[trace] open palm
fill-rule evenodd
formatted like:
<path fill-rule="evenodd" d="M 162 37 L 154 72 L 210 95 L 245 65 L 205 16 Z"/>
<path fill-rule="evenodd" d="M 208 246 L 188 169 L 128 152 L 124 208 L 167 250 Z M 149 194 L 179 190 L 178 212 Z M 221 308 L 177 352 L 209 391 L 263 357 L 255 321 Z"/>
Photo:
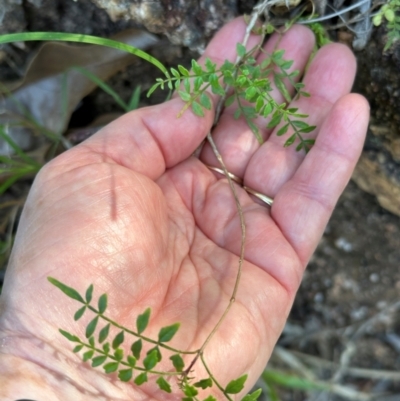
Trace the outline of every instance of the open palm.
<path fill-rule="evenodd" d="M 204 163 L 219 166 L 211 150 L 205 145 L 198 159 L 191 156 L 209 131 L 213 121 L 213 110 L 202 119 L 188 111 L 179 119 L 175 118 L 182 106 L 181 100 L 176 98 L 166 103 L 127 114 L 114 122 L 85 142 L 60 156 L 42 169 L 32 188 L 23 213 L 1 299 L 0 334 L 3 344 L 0 363 L 27 360 L 33 374 L 48 385 L 27 392 L 16 386 L 14 398 L 56 399 L 62 394 L 64 400 L 116 399 L 120 400 L 165 399 L 152 381 L 139 388 L 103 374 L 101 369 L 94 370 L 69 351 L 70 345 L 58 332 L 59 327 L 83 337 L 89 314 L 76 324 L 71 317 L 80 305 L 64 296 L 45 279 L 52 276 L 82 292 L 93 282 L 96 296 L 106 292 L 109 299 L 108 315 L 123 325 L 134 327 L 136 316 L 150 306 L 153 314 L 146 335 L 155 338 L 160 327 L 179 321 L 182 326 L 170 345 L 183 350 L 197 350 L 218 321 L 229 302 L 237 274 L 241 240 L 241 232 L 237 210 L 227 180 L 209 170 Z M 284 140 L 263 128 L 265 143 L 260 146 L 244 122 L 233 120 L 233 110 L 225 110 L 213 135 L 229 171 L 243 178 L 246 185 L 275 199 L 272 209 L 257 202 L 238 186 L 237 191 L 244 213 L 247 230 L 245 259 L 241 281 L 235 304 L 205 351 L 205 357 L 216 378 L 223 384 L 245 373 L 249 373 L 248 390 L 262 370 L 284 325 L 305 266 L 317 244 L 338 197 L 348 181 L 361 150 L 368 119 L 368 106 L 362 97 L 349 94 L 355 72 L 355 61 L 350 51 L 342 45 L 329 45 L 320 50 L 305 74 L 306 89 L 312 96 L 294 101 L 301 112 L 310 114 L 309 123 L 317 126 L 315 147 L 306 155 L 283 147 Z M 223 28 L 209 46 L 204 56 L 218 63 L 235 59 L 235 45 L 243 39 L 245 24 L 239 18 Z M 285 58 L 294 60 L 293 69 L 304 70 L 314 44 L 311 31 L 296 25 L 280 40 L 279 47 L 286 49 Z M 204 378 L 204 370 L 197 364 L 192 375 Z M 266 46 L 271 51 L 278 37 L 273 37 Z M 251 36 L 250 45 L 259 39 Z"/>

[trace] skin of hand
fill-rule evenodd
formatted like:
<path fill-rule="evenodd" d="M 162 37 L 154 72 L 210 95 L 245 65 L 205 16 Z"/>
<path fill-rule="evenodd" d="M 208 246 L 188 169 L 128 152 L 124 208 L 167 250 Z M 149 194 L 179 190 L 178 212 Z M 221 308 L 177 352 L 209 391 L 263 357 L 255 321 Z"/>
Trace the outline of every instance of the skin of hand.
<path fill-rule="evenodd" d="M 209 146 L 204 146 L 199 158 L 191 156 L 211 128 L 215 110 L 208 111 L 203 119 L 188 110 L 180 119 L 175 118 L 184 104 L 177 96 L 168 102 L 129 113 L 110 124 L 85 142 L 61 155 L 46 165 L 35 179 L 22 214 L 1 297 L 0 310 L 0 400 L 7 401 L 25 398 L 39 401 L 70 400 L 120 400 L 178 399 L 179 392 L 171 395 L 159 391 L 153 380 L 140 387 L 117 380 L 116 375 L 105 375 L 101 368 L 93 368 L 71 352 L 73 345 L 58 333 L 62 328 L 83 338 L 86 325 L 93 316 L 89 313 L 76 323 L 72 316 L 81 305 L 65 296 L 45 279 L 52 276 L 83 293 L 90 284 L 94 283 L 94 299 L 106 292 L 110 303 L 106 314 L 124 326 L 134 328 L 136 317 L 148 307 L 152 307 L 152 317 L 146 334 L 155 339 L 161 327 L 177 322 L 182 325 L 170 345 L 185 351 L 199 348 L 222 314 L 229 301 L 237 273 L 241 234 L 237 210 L 226 179 L 205 167 L 204 163 L 218 166 Z M 244 178 L 244 184 L 275 199 L 272 208 L 258 203 L 241 188 L 236 187 L 246 222 L 247 235 L 242 277 L 235 304 L 203 354 L 217 380 L 223 385 L 245 373 L 249 375 L 245 390 L 249 390 L 262 371 L 284 326 L 305 267 L 321 236 L 338 198 L 349 180 L 362 148 L 368 122 L 369 108 L 365 99 L 350 92 L 357 65 L 352 52 L 342 44 L 331 44 L 321 48 L 304 72 L 314 45 L 313 33 L 305 27 L 295 25 L 280 39 L 278 47 L 285 49 L 285 59 L 295 60 L 292 69 L 299 69 L 311 97 L 297 99 L 290 105 L 309 115 L 308 122 L 318 128 L 306 137 L 316 138 L 316 144 L 307 155 L 283 147 L 284 139 L 265 129 L 266 121 L 257 120 L 266 143 L 260 146 L 244 122 L 233 119 L 233 108 L 225 109 L 213 135 L 229 171 Z M 242 41 L 246 29 L 243 20 L 239 18 L 226 25 L 211 42 L 200 62 L 207 56 L 220 65 L 225 59 L 235 61 L 235 44 Z M 192 376 L 207 377 L 198 362 Z M 271 52 L 279 37 L 273 36 L 265 46 Z M 259 38 L 251 35 L 248 48 L 256 44 Z M 123 344 L 128 353 L 133 337 Z M 274 89 L 274 97 L 281 103 L 282 97 Z"/>

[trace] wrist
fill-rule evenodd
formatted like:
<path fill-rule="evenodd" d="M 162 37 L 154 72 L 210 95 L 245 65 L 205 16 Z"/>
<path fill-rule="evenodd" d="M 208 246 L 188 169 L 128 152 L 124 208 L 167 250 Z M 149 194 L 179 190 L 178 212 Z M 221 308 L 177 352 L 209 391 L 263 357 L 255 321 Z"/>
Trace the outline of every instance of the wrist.
<path fill-rule="evenodd" d="M 100 399 L 105 401 L 117 399 L 127 401 L 132 399 L 132 388 L 127 388 L 124 383 L 116 383 L 115 379 L 105 375 L 100 371 L 93 368 L 88 364 L 82 363 L 79 356 L 72 353 L 70 349 L 56 349 L 50 344 L 28 336 L 9 335 L 5 336 L 0 332 L 0 393 L 0 401 L 30 400 L 35 401 L 96 401 Z"/>

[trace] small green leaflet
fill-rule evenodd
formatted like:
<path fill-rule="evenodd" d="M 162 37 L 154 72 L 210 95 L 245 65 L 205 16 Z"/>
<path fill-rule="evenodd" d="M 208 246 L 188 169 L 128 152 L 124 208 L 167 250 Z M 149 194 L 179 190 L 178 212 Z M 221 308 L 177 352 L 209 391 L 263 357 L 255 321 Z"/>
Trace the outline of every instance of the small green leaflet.
<path fill-rule="evenodd" d="M 133 373 L 133 369 L 131 368 L 127 369 L 124 369 L 119 371 L 118 376 L 119 379 L 124 382 L 127 382 L 131 380 Z"/>
<path fill-rule="evenodd" d="M 108 342 L 104 344 L 102 348 L 103 348 L 104 353 L 107 354 L 110 352 L 110 345 Z"/>
<path fill-rule="evenodd" d="M 217 401 L 217 400 L 214 396 L 210 395 L 208 397 L 203 400 L 206 401 Z"/>
<path fill-rule="evenodd" d="M 115 337 L 112 343 L 112 348 L 115 350 L 123 343 L 124 339 L 124 331 L 120 331 Z"/>
<path fill-rule="evenodd" d="M 236 379 L 229 382 L 225 389 L 225 392 L 228 394 L 237 394 L 243 390 L 245 382 L 246 382 L 248 375 L 246 374 Z"/>
<path fill-rule="evenodd" d="M 133 354 L 136 359 L 140 359 L 140 355 L 142 347 L 142 340 L 140 339 L 138 340 L 132 344 L 131 349 L 132 354 Z"/>
<path fill-rule="evenodd" d="M 200 97 L 200 104 L 205 108 L 211 111 L 212 103 L 209 97 L 206 93 L 203 92 Z"/>
<path fill-rule="evenodd" d="M 244 57 L 246 53 L 246 49 L 244 45 L 240 43 L 237 43 L 236 47 L 236 51 L 239 57 Z"/>
<path fill-rule="evenodd" d="M 85 362 L 91 359 L 94 354 L 94 351 L 92 350 L 88 350 L 90 351 L 85 352 L 82 357 L 83 361 Z"/>
<path fill-rule="evenodd" d="M 55 286 L 60 289 L 63 293 L 69 297 L 82 303 L 86 303 L 85 302 L 81 295 L 74 289 L 68 286 L 67 286 L 54 278 L 50 277 L 47 277 L 48 281 Z"/>
<path fill-rule="evenodd" d="M 252 393 L 246 395 L 241 401 L 256 401 L 258 399 L 262 392 L 262 389 L 258 389 Z"/>
<path fill-rule="evenodd" d="M 92 359 L 92 367 L 96 367 L 101 365 L 106 361 L 107 357 L 106 355 L 100 355 L 102 356 L 98 356 Z"/>
<path fill-rule="evenodd" d="M 175 323 L 175 324 L 161 328 L 158 335 L 158 341 L 161 342 L 167 342 L 171 340 L 178 330 L 180 326 L 180 323 Z"/>
<path fill-rule="evenodd" d="M 105 373 L 110 373 L 114 372 L 118 369 L 119 365 L 119 362 L 109 362 L 103 366 Z"/>
<path fill-rule="evenodd" d="M 131 367 L 135 367 L 136 365 L 136 358 L 132 356 L 128 355 L 127 357 L 127 361 L 128 363 Z"/>
<path fill-rule="evenodd" d="M 158 362 L 160 362 L 162 359 L 162 355 L 160 351 L 158 346 L 155 347 L 149 350 L 146 354 L 147 355 L 148 355 L 152 352 L 155 351 L 156 353 Z"/>
<path fill-rule="evenodd" d="M 150 370 L 155 367 L 158 362 L 158 353 L 156 349 L 154 349 L 144 358 L 143 363 L 143 364 L 146 369 L 146 370 Z"/>
<path fill-rule="evenodd" d="M 75 321 L 79 320 L 83 315 L 86 310 L 86 306 L 84 306 L 81 308 L 75 313 L 74 318 Z"/>
<path fill-rule="evenodd" d="M 59 332 L 66 338 L 70 341 L 73 342 L 80 342 L 80 340 L 77 336 L 73 335 L 68 332 L 61 329 L 59 329 Z"/>
<path fill-rule="evenodd" d="M 147 327 L 149 322 L 151 312 L 151 308 L 147 308 L 144 313 L 138 316 L 136 322 L 137 330 L 139 334 L 143 333 L 144 331 Z"/>
<path fill-rule="evenodd" d="M 181 98 L 184 102 L 189 102 L 191 100 L 191 96 L 190 93 L 189 93 L 182 91 L 178 91 L 178 93 Z"/>
<path fill-rule="evenodd" d="M 178 65 L 178 68 L 180 72 L 183 76 L 187 77 L 189 76 L 189 72 L 184 66 L 180 65 Z"/>
<path fill-rule="evenodd" d="M 165 377 L 160 376 L 156 381 L 160 389 L 168 393 L 171 393 L 171 387 L 169 383 L 163 378 Z"/>
<path fill-rule="evenodd" d="M 183 387 L 183 392 L 186 396 L 191 397 L 195 397 L 198 393 L 197 389 L 193 386 L 190 385 L 186 383 L 185 384 Z"/>
<path fill-rule="evenodd" d="M 196 115 L 200 117 L 204 117 L 204 112 L 202 107 L 198 102 L 194 101 L 193 101 L 192 105 L 192 109 L 195 115 Z"/>
<path fill-rule="evenodd" d="M 119 361 L 121 361 L 123 358 L 124 353 L 122 349 L 120 348 L 119 348 L 115 350 L 114 355 L 115 359 Z"/>
<path fill-rule="evenodd" d="M 134 382 L 136 385 L 140 385 L 148 381 L 147 374 L 146 372 L 143 372 L 137 376 L 134 380 Z"/>
<path fill-rule="evenodd" d="M 85 332 L 86 338 L 87 338 L 91 337 L 93 334 L 95 332 L 99 317 L 97 315 L 88 325 L 86 328 L 86 334 Z"/>
<path fill-rule="evenodd" d="M 82 351 L 83 345 L 78 345 L 74 347 L 73 352 L 76 353 L 80 351 L 81 349 Z"/>
<path fill-rule="evenodd" d="M 276 135 L 278 136 L 282 136 L 283 135 L 287 132 L 289 127 L 289 123 L 286 124 L 278 130 Z"/>
<path fill-rule="evenodd" d="M 89 304 L 90 303 L 92 299 L 93 289 L 93 284 L 92 284 L 87 288 L 85 296 L 86 302 Z"/>
<path fill-rule="evenodd" d="M 98 305 L 99 313 L 102 314 L 104 313 L 107 307 L 107 294 L 102 294 L 99 299 L 98 301 Z"/>
<path fill-rule="evenodd" d="M 212 386 L 213 383 L 211 378 L 206 378 L 208 379 L 203 379 L 195 383 L 194 382 L 194 386 L 200 388 L 205 389 Z"/>
<path fill-rule="evenodd" d="M 284 144 L 284 147 L 287 147 L 293 144 L 296 138 L 296 134 L 291 135 L 289 138 L 288 138 Z"/>
<path fill-rule="evenodd" d="M 176 355 L 172 355 L 169 359 L 172 361 L 173 365 L 177 372 L 182 372 L 184 367 L 184 362 L 182 358 L 179 354 L 174 354 Z"/>
<path fill-rule="evenodd" d="M 108 337 L 110 326 L 110 324 L 107 324 L 104 328 L 100 330 L 99 335 L 99 340 L 98 338 L 99 343 L 101 343 Z"/>

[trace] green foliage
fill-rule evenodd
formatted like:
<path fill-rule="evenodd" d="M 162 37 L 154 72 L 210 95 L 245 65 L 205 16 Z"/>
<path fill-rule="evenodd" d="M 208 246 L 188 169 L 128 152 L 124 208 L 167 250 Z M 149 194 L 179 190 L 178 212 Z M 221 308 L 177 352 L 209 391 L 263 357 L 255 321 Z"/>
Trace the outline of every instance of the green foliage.
<path fill-rule="evenodd" d="M 84 297 L 76 290 L 49 276 L 48 281 L 70 298 L 84 304 L 74 315 L 74 319 L 78 320 L 85 313 L 91 313 L 95 315 L 86 326 L 85 339 L 81 339 L 77 336 L 62 329 L 58 330 L 66 339 L 74 344 L 73 353 L 80 353 L 83 361 L 91 364 L 92 368 L 102 368 L 106 374 L 117 373 L 118 378 L 124 382 L 130 382 L 139 386 L 149 381 L 149 375 L 156 376 L 156 385 L 164 392 L 171 393 L 172 389 L 169 379 L 175 377 L 183 394 L 182 400 L 191 401 L 200 401 L 197 397 L 199 393 L 199 389 L 204 390 L 216 386 L 228 401 L 233 401 L 231 395 L 240 393 L 244 388 L 248 375 L 244 375 L 231 381 L 224 387 L 216 379 L 205 364 L 204 358 L 198 351 L 182 351 L 166 345 L 165 343 L 171 341 L 179 329 L 181 324 L 177 323 L 163 327 L 159 330 L 157 341 L 142 335 L 149 324 L 152 310 L 148 308 L 136 318 L 136 332 L 120 325 L 105 315 L 107 294 L 101 295 L 95 303 L 94 299 L 94 288 L 91 284 L 86 291 Z M 188 376 L 189 371 L 184 370 L 185 365 L 182 355 L 192 355 L 195 361 L 199 356 L 210 376 L 197 381 Z M 242 401 L 256 401 L 262 390 L 258 390 L 244 397 Z M 162 360 L 165 352 L 169 353 L 167 364 L 163 366 L 163 370 L 154 370 Z M 136 338 L 129 347 L 123 348 L 128 335 Z M 215 396 L 209 395 L 203 401 L 216 401 Z M 146 348 L 146 353 L 143 358 L 143 343 L 151 346 Z M 104 342 L 109 338 L 112 333 L 111 342 Z"/>
<path fill-rule="evenodd" d="M 317 22 L 315 22 L 308 25 L 315 35 L 317 48 L 319 48 L 327 44 L 332 43 L 326 30 L 324 26 Z"/>
<path fill-rule="evenodd" d="M 384 22 L 386 22 L 388 32 L 387 35 L 387 41 L 385 46 L 384 51 L 388 50 L 394 43 L 400 39 L 400 0 L 390 0 L 382 6 L 377 14 L 373 18 L 373 24 L 376 26 L 380 26 Z"/>
<path fill-rule="evenodd" d="M 224 107 L 230 107 L 235 103 L 237 108 L 233 115 L 235 119 L 243 118 L 259 142 L 263 142 L 261 130 L 270 130 L 278 126 L 282 120 L 286 123 L 284 130 L 280 129 L 276 132 L 280 135 L 284 135 L 290 130 L 289 136 L 284 145 L 289 146 L 298 141 L 296 150 L 309 151 L 314 141 L 303 137 L 316 128 L 299 119 L 304 119 L 309 116 L 298 113 L 296 108 L 286 109 L 287 105 L 294 99 L 290 92 L 295 91 L 295 97 L 310 95 L 303 90 L 304 84 L 295 80 L 300 71 L 291 69 L 293 61 L 284 59 L 284 50 L 276 50 L 269 54 L 257 47 L 248 51 L 242 44 L 238 43 L 236 49 L 240 61 L 235 64 L 226 60 L 220 67 L 207 58 L 203 66 L 193 60 L 191 72 L 182 66 L 178 66 L 179 69 L 171 68 L 169 77 L 165 79 L 158 78 L 149 91 L 148 96 L 158 88 L 176 89 L 178 94 L 185 104 L 178 116 L 190 108 L 196 116 L 203 117 L 212 106 L 211 94 L 226 96 L 229 87 L 234 92 L 225 100 Z M 276 87 L 284 99 L 284 103 L 278 103 L 272 96 L 273 87 Z M 253 54 L 257 51 L 263 52 L 264 59 L 261 64 L 257 65 Z M 261 117 L 270 121 L 262 127 L 258 126 Z M 322 42 L 323 32 L 319 29 L 319 37 Z"/>
<path fill-rule="evenodd" d="M 237 394 L 243 390 L 245 382 L 246 382 L 248 375 L 246 374 L 236 379 L 229 382 L 225 389 L 225 392 L 229 394 Z"/>

